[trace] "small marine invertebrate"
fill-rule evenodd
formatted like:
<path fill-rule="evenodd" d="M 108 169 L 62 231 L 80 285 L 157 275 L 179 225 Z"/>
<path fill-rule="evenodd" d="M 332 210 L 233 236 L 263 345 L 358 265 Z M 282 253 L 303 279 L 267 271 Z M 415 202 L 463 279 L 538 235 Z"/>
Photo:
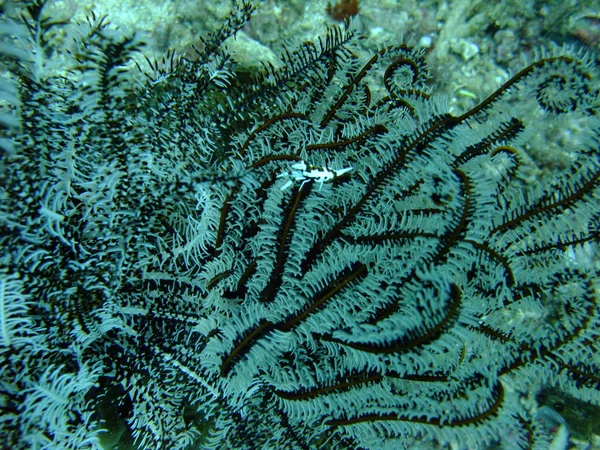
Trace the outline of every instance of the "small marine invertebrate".
<path fill-rule="evenodd" d="M 332 181 L 332 180 L 345 174 L 352 170 L 352 167 L 349 167 L 341 169 L 332 169 L 326 166 L 320 167 L 309 166 L 304 160 L 291 165 L 293 170 L 290 172 L 284 172 L 278 175 L 277 178 L 286 177 L 290 177 L 297 181 L 301 181 L 301 187 L 308 182 L 312 180 L 320 184 L 320 188 L 322 187 L 323 183 Z M 292 186 L 293 180 L 289 180 L 279 189 L 284 190 Z"/>

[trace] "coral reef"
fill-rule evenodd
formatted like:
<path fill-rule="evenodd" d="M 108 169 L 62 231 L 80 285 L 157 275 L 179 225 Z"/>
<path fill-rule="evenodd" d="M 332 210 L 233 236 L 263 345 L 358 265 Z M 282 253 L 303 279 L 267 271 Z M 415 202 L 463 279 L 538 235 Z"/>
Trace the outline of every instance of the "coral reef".
<path fill-rule="evenodd" d="M 598 246 L 600 225 L 599 70 L 593 56 L 567 48 L 544 51 L 472 108 L 452 115 L 447 101 L 430 93 L 424 53 L 402 44 L 381 46 L 365 56 L 352 25 L 332 26 L 321 38 L 282 52 L 281 63 L 252 74 L 237 66 L 223 43 L 249 22 L 255 7 L 241 0 L 220 28 L 198 41 L 194 52 L 144 60 L 141 38 L 113 28 L 105 17 L 94 14 L 74 23 L 47 13 L 43 0 L 19 3 L 0 23 L 3 76 L 0 91 L 1 204 L 0 213 L 0 437 L 3 448 L 96 448 L 100 447 L 262 449 L 296 448 L 369 449 L 425 448 L 446 445 L 462 448 L 547 448 L 557 427 L 557 439 L 566 439 L 568 419 L 551 407 L 562 397 L 596 412 L 600 401 Z M 558 148 L 569 146 L 570 161 L 530 182 L 524 149 L 542 135 L 555 138 Z M 596 425 L 587 423 L 576 431 L 582 434 Z"/>

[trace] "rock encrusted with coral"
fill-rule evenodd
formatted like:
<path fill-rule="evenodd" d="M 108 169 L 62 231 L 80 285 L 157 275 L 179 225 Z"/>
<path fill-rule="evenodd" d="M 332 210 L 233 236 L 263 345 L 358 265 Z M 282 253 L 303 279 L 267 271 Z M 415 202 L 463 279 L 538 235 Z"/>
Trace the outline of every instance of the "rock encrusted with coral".
<path fill-rule="evenodd" d="M 142 43 L 111 28 L 104 18 L 91 16 L 86 24 L 69 24 L 44 16 L 44 1 L 36 0 L 0 23 L 5 73 L 0 94 L 2 135 L 0 235 L 0 396 L 3 448 L 93 448 L 105 444 L 120 420 L 138 448 L 414 448 L 414 442 L 544 449 L 550 436 L 534 392 L 544 386 L 596 406 L 600 401 L 598 264 L 595 259 L 600 227 L 599 75 L 594 57 L 564 49 L 542 54 L 477 106 L 459 116 L 449 115 L 444 101 L 427 92 L 427 68 L 420 54 L 403 45 L 384 47 L 365 61 L 355 56 L 356 37 L 348 26 L 332 28 L 321 40 L 284 53 L 282 68 L 268 67 L 250 80 L 240 76 L 222 44 L 250 19 L 254 7 L 242 1 L 220 29 L 204 40 L 195 60 L 169 54 L 142 75 L 134 64 Z M 572 166 L 529 184 L 524 175 L 523 149 L 534 134 L 560 129 L 571 134 Z"/>

